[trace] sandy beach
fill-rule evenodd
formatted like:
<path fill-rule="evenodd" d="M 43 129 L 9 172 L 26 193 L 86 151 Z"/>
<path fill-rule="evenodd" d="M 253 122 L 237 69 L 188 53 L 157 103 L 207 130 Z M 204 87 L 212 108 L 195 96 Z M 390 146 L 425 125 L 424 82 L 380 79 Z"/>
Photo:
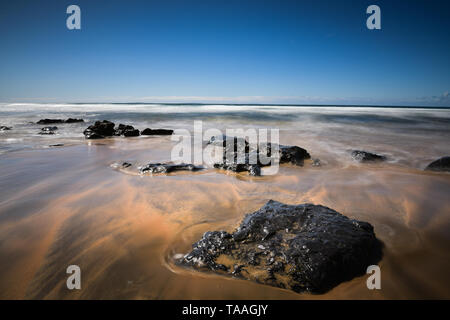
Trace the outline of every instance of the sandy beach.
<path fill-rule="evenodd" d="M 226 113 L 221 107 L 198 107 L 193 117 L 190 106 L 169 107 L 167 113 L 161 113 L 157 106 L 133 107 L 131 111 L 112 112 L 95 106 L 86 106 L 82 113 L 75 107 L 67 113 L 29 105 L 34 113 L 4 109 L 2 116 L 15 130 L 1 133 L 0 178 L 0 299 L 345 299 L 389 299 L 450 298 L 450 199 L 450 174 L 423 171 L 428 163 L 448 153 L 449 125 L 449 110 L 358 109 L 332 108 L 287 109 L 282 107 L 253 108 L 251 112 L 235 109 Z M 246 281 L 181 268 L 173 263 L 173 255 L 186 253 L 204 232 L 212 230 L 234 231 L 245 214 L 258 209 L 270 199 L 290 204 L 311 203 L 330 207 L 351 218 L 369 222 L 384 245 L 384 255 L 379 265 L 382 271 L 382 290 L 367 290 L 366 275 L 341 284 L 323 295 L 303 294 Z M 84 139 L 82 132 L 92 120 L 116 120 L 139 127 L 192 128 L 193 119 L 204 120 L 205 126 L 224 128 L 232 126 L 280 128 L 280 143 L 300 146 L 308 150 L 314 159 L 319 158 L 322 165 L 316 168 L 309 159 L 303 167 L 282 164 L 277 175 L 257 177 L 209 169 L 197 172 L 147 176 L 128 175 L 110 167 L 116 161 L 158 162 L 168 160 L 174 143 L 168 135 L 129 138 L 117 137 L 92 141 Z M 29 134 L 39 131 L 37 125 L 28 124 L 46 116 L 64 117 L 80 116 L 88 122 L 62 127 L 56 137 L 40 137 Z M 388 160 L 380 163 L 366 164 L 354 162 L 347 153 L 351 148 L 361 148 L 387 155 Z M 78 264 L 82 271 L 82 290 L 68 291 L 66 287 L 66 266 Z M 49 143 L 61 143 L 65 146 L 48 148 Z"/>

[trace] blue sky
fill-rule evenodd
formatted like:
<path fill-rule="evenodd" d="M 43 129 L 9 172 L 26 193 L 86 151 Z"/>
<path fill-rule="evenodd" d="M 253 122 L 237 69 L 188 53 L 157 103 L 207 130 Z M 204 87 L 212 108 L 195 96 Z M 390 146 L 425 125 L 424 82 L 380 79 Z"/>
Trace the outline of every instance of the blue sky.
<path fill-rule="evenodd" d="M 334 104 L 403 105 L 425 105 L 450 106 L 450 1 L 355 1 L 296 1 L 232 0 L 134 1 L 114 0 L 0 1 L 0 102 L 170 102 Z M 81 7 L 81 30 L 67 30 L 66 25 L 66 7 L 75 3 Z M 381 9 L 381 30 L 367 30 L 366 25 L 366 7 L 376 3 Z"/>

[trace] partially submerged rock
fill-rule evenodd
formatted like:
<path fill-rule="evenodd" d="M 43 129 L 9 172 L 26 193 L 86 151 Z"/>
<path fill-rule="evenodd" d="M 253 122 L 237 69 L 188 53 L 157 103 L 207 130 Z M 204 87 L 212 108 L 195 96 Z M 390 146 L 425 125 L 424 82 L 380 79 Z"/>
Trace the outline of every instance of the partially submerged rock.
<path fill-rule="evenodd" d="M 115 130 L 115 131 L 114 135 L 119 136 L 131 137 L 134 136 L 139 136 L 140 134 L 139 130 L 130 125 L 119 124 L 119 125 Z"/>
<path fill-rule="evenodd" d="M 228 137 L 224 135 L 212 137 L 207 143 L 223 148 L 223 158 L 218 162 L 214 163 L 214 167 L 235 172 L 239 172 L 248 171 L 250 175 L 258 176 L 261 175 L 261 167 L 271 165 L 270 161 L 266 161 L 272 156 L 274 150 L 278 150 L 279 154 L 278 163 L 290 163 L 299 166 L 303 166 L 305 159 L 310 159 L 309 153 L 304 149 L 297 146 L 276 145 L 270 143 L 262 144 L 255 146 L 250 145 L 246 139 L 235 137 Z M 262 161 L 261 157 L 266 158 Z"/>
<path fill-rule="evenodd" d="M 171 135 L 173 134 L 173 130 L 167 129 L 153 129 L 147 128 L 141 131 L 141 135 Z"/>
<path fill-rule="evenodd" d="M 150 163 L 146 165 L 139 168 L 139 172 L 142 174 L 151 173 L 168 173 L 176 171 L 195 171 L 203 169 L 203 167 L 196 166 L 192 164 L 187 164 L 181 163 L 183 164 L 163 163 Z M 128 163 L 125 163 L 126 167 L 130 167 Z"/>
<path fill-rule="evenodd" d="M 37 124 L 51 124 L 60 123 L 64 123 L 64 120 L 62 119 L 49 119 L 45 118 L 47 119 L 42 119 L 37 122 Z"/>
<path fill-rule="evenodd" d="M 213 164 L 214 168 L 222 169 L 225 170 L 229 171 L 238 172 L 237 173 L 246 171 L 250 174 L 248 175 L 256 176 L 260 176 L 261 174 L 261 166 L 257 164 L 240 163 L 236 163 L 236 161 L 231 161 L 225 160 L 222 162 Z"/>
<path fill-rule="evenodd" d="M 227 145 L 227 141 L 232 142 L 233 142 L 234 147 L 234 151 L 236 151 L 238 145 L 241 145 L 245 147 L 245 151 L 249 153 L 249 144 L 247 140 L 243 138 L 241 138 L 234 136 L 219 135 L 217 136 L 212 136 L 208 142 L 206 143 L 209 144 L 215 145 L 217 146 L 221 146 L 225 148 Z"/>
<path fill-rule="evenodd" d="M 320 159 L 312 159 L 312 166 L 317 167 L 323 166 L 322 165 L 322 163 Z"/>
<path fill-rule="evenodd" d="M 0 131 L 5 131 L 12 130 L 12 128 L 10 127 L 4 126 L 0 126 Z"/>
<path fill-rule="evenodd" d="M 69 118 L 64 122 L 67 123 L 73 123 L 84 122 L 84 120 L 83 119 Z"/>
<path fill-rule="evenodd" d="M 115 168 L 127 173 L 144 175 L 147 174 L 165 174 L 177 171 L 196 171 L 204 169 L 203 167 L 185 163 L 177 164 L 171 162 L 157 163 L 150 163 L 143 165 L 139 165 L 133 162 L 129 162 L 117 162 L 112 164 L 111 167 Z"/>
<path fill-rule="evenodd" d="M 45 118 L 47 119 L 42 119 L 37 122 L 37 124 L 50 124 L 65 123 L 69 123 L 84 122 L 84 120 L 82 119 L 68 118 L 67 120 L 61 119 L 49 119 Z"/>
<path fill-rule="evenodd" d="M 39 134 L 44 135 L 51 135 L 55 134 L 55 131 L 58 130 L 58 127 L 54 126 L 50 127 L 51 126 L 47 127 L 43 127 L 39 133 Z"/>
<path fill-rule="evenodd" d="M 434 161 L 428 165 L 425 169 L 425 170 L 430 171 L 439 171 L 450 172 L 450 156 L 447 156 L 443 157 Z"/>
<path fill-rule="evenodd" d="M 309 159 L 311 158 L 308 152 L 304 149 L 297 146 L 289 146 L 281 145 L 279 146 L 280 154 L 280 163 L 290 163 L 299 166 L 303 166 L 304 162 L 305 159 Z"/>
<path fill-rule="evenodd" d="M 342 282 L 364 274 L 368 266 L 379 262 L 382 256 L 382 244 L 375 236 L 372 226 L 366 222 L 350 219 L 331 209 L 323 206 L 310 204 L 289 205 L 271 200 L 256 212 L 245 216 L 240 226 L 231 234 L 225 231 L 206 232 L 200 240 L 193 245 L 192 251 L 176 261 L 177 265 L 233 276 L 299 292 L 323 293 Z"/>
<path fill-rule="evenodd" d="M 139 130 L 134 128 L 133 126 L 129 125 L 119 124 L 116 128 L 114 123 L 107 120 L 97 121 L 92 125 L 87 128 L 83 133 L 84 133 L 86 139 L 99 139 L 107 137 L 115 136 L 119 136 L 130 137 L 139 136 L 140 134 Z"/>
<path fill-rule="evenodd" d="M 382 161 L 386 160 L 386 157 L 382 155 L 380 155 L 373 153 L 365 151 L 357 150 L 352 150 L 351 153 L 352 158 L 357 161 L 360 162 L 373 162 Z"/>
<path fill-rule="evenodd" d="M 221 148 L 222 154 L 222 158 L 217 162 L 212 165 L 216 168 L 236 172 L 242 172 L 247 171 L 250 175 L 257 176 L 261 176 L 261 163 L 257 157 L 257 153 L 252 153 L 252 158 L 250 155 L 250 145 L 245 139 L 236 137 L 230 137 L 224 135 L 220 136 L 214 136 L 206 143 Z"/>
<path fill-rule="evenodd" d="M 97 121 L 92 125 L 87 128 L 83 133 L 84 133 L 86 139 L 99 139 L 111 136 L 113 136 L 115 132 L 114 128 L 115 124 L 114 123 L 107 120 L 102 120 L 104 121 Z"/>
<path fill-rule="evenodd" d="M 132 166 L 132 164 L 127 162 L 123 162 L 120 166 L 122 167 L 120 168 L 128 168 Z"/>

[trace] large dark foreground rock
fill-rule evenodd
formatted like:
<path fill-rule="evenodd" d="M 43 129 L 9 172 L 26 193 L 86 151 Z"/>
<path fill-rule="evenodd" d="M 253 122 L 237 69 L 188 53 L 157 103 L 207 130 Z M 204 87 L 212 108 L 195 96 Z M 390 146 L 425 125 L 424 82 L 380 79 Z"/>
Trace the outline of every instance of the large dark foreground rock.
<path fill-rule="evenodd" d="M 450 172 L 450 156 L 446 156 L 436 160 L 429 164 L 425 169 L 425 170 L 430 171 L 445 171 Z"/>
<path fill-rule="evenodd" d="M 342 282 L 364 274 L 368 266 L 379 262 L 382 256 L 382 244 L 375 236 L 372 226 L 368 223 L 350 219 L 327 207 L 312 204 L 288 205 L 271 200 L 259 210 L 246 216 L 236 231 L 230 234 L 225 231 L 206 232 L 200 240 L 193 245 L 193 250 L 182 258 L 176 261 L 178 265 L 235 276 L 265 284 L 301 292 L 323 293 Z"/>
<path fill-rule="evenodd" d="M 220 162 L 214 163 L 214 167 L 235 172 L 239 172 L 248 171 L 249 175 L 257 176 L 261 175 L 261 167 L 270 165 L 271 162 L 261 161 L 261 157 L 270 157 L 275 149 L 277 149 L 279 153 L 279 163 L 290 163 L 299 166 L 303 166 L 305 159 L 311 159 L 310 154 L 304 149 L 297 146 L 292 146 L 269 144 L 262 144 L 254 148 L 243 138 L 223 136 L 214 136 L 207 143 L 223 148 L 223 157 Z M 244 156 L 240 160 L 239 156 L 240 154 Z"/>

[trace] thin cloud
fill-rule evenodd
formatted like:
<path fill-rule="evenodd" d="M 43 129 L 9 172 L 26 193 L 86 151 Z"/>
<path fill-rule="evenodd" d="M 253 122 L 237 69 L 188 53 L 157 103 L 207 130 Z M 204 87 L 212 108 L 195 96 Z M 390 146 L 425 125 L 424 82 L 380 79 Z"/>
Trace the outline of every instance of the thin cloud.
<path fill-rule="evenodd" d="M 448 106 L 450 105 L 450 98 L 449 91 L 446 91 L 440 95 L 436 96 L 437 95 L 434 96 L 422 97 L 417 100 L 433 104 L 437 104 L 444 105 L 444 104 Z"/>

